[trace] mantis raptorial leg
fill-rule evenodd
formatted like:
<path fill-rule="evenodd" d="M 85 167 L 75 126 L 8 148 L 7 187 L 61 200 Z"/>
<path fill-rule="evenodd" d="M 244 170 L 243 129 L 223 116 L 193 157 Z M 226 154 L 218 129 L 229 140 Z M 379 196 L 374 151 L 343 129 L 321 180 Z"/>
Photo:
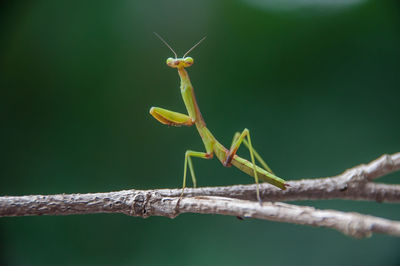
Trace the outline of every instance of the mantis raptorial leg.
<path fill-rule="evenodd" d="M 170 111 L 169 110 L 158 107 L 152 107 L 150 110 L 150 114 L 160 122 L 160 123 L 169 125 L 174 126 L 181 126 L 183 125 L 188 126 L 192 126 L 195 122 L 187 115 L 176 112 Z"/>
<path fill-rule="evenodd" d="M 196 180 L 191 157 L 195 157 L 207 159 L 211 159 L 214 153 L 224 166 L 229 166 L 233 165 L 250 176 L 253 176 L 257 185 L 257 198 L 261 204 L 261 199 L 259 189 L 259 180 L 265 181 L 284 190 L 287 185 L 284 180 L 274 175 L 269 167 L 252 146 L 249 130 L 245 129 L 241 134 L 235 134 L 233 142 L 229 150 L 219 143 L 206 126 L 195 97 L 193 87 L 186 69 L 194 63 L 194 59 L 186 55 L 205 39 L 205 37 L 186 52 L 182 58 L 178 58 L 176 53 L 167 42 L 155 33 L 161 40 L 174 54 L 176 58 L 168 58 L 166 63 L 169 67 L 177 69 L 181 82 L 180 90 L 188 114 L 184 114 L 157 107 L 152 107 L 149 112 L 153 117 L 163 124 L 174 126 L 190 126 L 195 125 L 204 144 L 206 152 L 199 152 L 188 150 L 185 155 L 184 173 L 182 193 L 180 199 L 183 195 L 183 192 L 186 185 L 187 166 L 189 165 L 189 169 L 191 174 L 194 186 L 196 186 Z M 251 162 L 236 155 L 236 151 L 243 142 L 250 152 Z M 255 159 L 260 162 L 264 169 L 258 167 L 255 163 Z"/>

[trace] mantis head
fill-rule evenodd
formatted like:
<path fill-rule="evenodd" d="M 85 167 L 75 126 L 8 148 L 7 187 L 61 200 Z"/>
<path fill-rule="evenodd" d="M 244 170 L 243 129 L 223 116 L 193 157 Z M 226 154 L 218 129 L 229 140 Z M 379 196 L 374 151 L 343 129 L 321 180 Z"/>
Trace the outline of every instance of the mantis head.
<path fill-rule="evenodd" d="M 190 67 L 194 62 L 193 58 L 189 57 L 185 57 L 183 58 L 169 58 L 166 60 L 166 64 L 171 67 L 174 68 L 183 68 Z"/>
<path fill-rule="evenodd" d="M 207 36 L 204 37 L 191 48 L 186 52 L 182 58 L 177 58 L 177 54 L 176 53 L 168 43 L 159 35 L 155 32 L 154 33 L 170 50 L 174 53 L 175 57 L 176 58 L 171 58 L 171 57 L 166 60 L 166 64 L 171 67 L 174 68 L 183 68 L 190 67 L 194 62 L 194 61 L 192 57 L 186 57 L 189 53 L 203 41 L 206 37 Z"/>

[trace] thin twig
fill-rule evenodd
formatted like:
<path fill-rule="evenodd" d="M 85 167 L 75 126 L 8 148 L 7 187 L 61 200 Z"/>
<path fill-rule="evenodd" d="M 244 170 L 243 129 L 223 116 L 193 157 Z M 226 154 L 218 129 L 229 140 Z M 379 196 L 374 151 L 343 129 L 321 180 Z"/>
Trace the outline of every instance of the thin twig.
<path fill-rule="evenodd" d="M 295 205 L 278 202 L 275 203 L 267 202 L 260 206 L 258 202 L 216 197 L 195 197 L 182 199 L 180 206 L 180 212 L 191 212 L 211 214 L 218 214 L 247 217 L 255 218 L 274 221 L 331 228 L 335 229 L 347 235 L 357 238 L 368 237 L 375 233 L 381 233 L 400 237 L 400 221 L 392 221 L 385 219 L 357 213 L 344 212 L 333 210 L 319 210 L 312 207 Z"/>

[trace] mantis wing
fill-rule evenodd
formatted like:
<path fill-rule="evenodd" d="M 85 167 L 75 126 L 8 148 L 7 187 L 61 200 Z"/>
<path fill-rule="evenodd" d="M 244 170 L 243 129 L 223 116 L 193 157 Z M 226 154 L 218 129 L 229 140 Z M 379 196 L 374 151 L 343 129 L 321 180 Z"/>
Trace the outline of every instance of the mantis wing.
<path fill-rule="evenodd" d="M 286 185 L 284 180 L 265 170 L 255 165 L 257 173 L 259 179 L 269 183 L 283 190 L 287 189 L 286 188 Z M 253 177 L 254 177 L 254 165 L 250 162 L 236 155 L 235 155 L 231 163 L 240 170 Z"/>

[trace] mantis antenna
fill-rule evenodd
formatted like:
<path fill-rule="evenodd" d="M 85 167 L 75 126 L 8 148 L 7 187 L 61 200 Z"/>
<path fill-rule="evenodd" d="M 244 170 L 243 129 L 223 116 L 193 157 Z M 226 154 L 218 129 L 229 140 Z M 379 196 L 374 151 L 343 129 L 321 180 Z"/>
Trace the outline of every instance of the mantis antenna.
<path fill-rule="evenodd" d="M 177 54 L 176 53 L 171 47 L 160 35 L 155 32 L 153 32 L 169 49 L 174 53 L 175 57 L 176 58 L 177 58 Z M 197 45 L 196 43 L 195 47 Z M 194 48 L 193 46 L 192 50 Z"/>
<path fill-rule="evenodd" d="M 183 58 L 185 58 L 187 54 L 188 54 L 196 47 L 208 36 L 205 36 L 197 43 L 184 54 Z"/>

